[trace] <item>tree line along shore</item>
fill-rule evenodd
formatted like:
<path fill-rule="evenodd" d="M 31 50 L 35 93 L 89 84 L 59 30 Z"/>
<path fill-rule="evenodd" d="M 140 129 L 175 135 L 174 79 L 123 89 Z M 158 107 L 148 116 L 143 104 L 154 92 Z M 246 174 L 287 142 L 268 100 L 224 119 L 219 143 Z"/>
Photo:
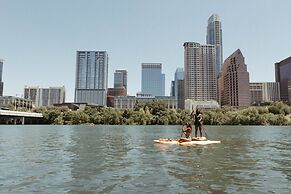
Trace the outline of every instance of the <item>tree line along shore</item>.
<path fill-rule="evenodd" d="M 88 124 L 105 125 L 183 125 L 188 122 L 193 123 L 193 118 L 191 115 L 189 110 L 173 109 L 167 109 L 165 105 L 161 102 L 151 102 L 153 103 L 142 104 L 138 104 L 132 109 L 125 109 L 123 110 L 105 107 L 101 108 L 95 108 L 87 107 L 83 110 L 73 111 L 66 107 L 43 107 L 32 110 L 43 114 L 43 124 L 68 125 Z M 259 107 L 252 106 L 245 108 L 225 108 L 214 110 L 202 110 L 203 116 L 203 121 L 204 125 L 291 125 L 291 107 L 281 102 L 275 102 L 269 106 Z"/>

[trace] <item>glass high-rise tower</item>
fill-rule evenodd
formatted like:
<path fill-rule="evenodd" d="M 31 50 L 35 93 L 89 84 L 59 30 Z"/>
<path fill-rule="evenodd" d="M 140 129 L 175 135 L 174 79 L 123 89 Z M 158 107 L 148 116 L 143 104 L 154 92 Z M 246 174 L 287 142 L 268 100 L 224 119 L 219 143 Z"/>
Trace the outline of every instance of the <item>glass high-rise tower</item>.
<path fill-rule="evenodd" d="M 142 94 L 150 94 L 154 96 L 165 96 L 165 74 L 162 73 L 162 64 L 160 63 L 142 63 Z"/>
<path fill-rule="evenodd" d="M 106 100 L 108 85 L 108 56 L 106 51 L 77 51 L 76 72 L 75 98 L 75 102 L 80 103 L 86 103 L 95 104 L 101 106 L 106 106 Z"/>
<path fill-rule="evenodd" d="M 207 44 L 215 45 L 216 51 L 216 76 L 218 76 L 221 71 L 221 67 L 223 63 L 223 54 L 222 35 L 222 31 L 220 19 L 218 15 L 216 14 L 212 14 L 208 20 L 207 32 L 206 41 Z"/>

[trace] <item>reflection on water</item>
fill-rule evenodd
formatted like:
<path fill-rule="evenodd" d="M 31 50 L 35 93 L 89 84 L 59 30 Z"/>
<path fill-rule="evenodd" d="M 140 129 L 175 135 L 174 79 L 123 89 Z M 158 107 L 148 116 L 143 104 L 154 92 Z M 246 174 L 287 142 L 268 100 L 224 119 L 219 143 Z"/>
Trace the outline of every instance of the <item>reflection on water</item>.
<path fill-rule="evenodd" d="M 221 144 L 186 146 L 154 144 L 153 140 L 159 138 L 178 138 L 180 126 L 0 126 L 0 193 L 31 193 L 35 192 L 44 193 L 139 193 L 253 193 L 290 193 L 291 167 L 291 127 L 217 126 L 206 126 L 208 136 L 214 140 L 222 140 Z"/>

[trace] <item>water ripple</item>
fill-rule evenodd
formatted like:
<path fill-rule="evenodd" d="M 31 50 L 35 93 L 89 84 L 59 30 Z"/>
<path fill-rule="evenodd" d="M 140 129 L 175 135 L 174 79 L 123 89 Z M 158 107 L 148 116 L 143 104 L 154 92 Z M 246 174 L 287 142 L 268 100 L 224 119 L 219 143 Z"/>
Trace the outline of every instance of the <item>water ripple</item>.
<path fill-rule="evenodd" d="M 223 126 L 207 127 L 207 131 L 212 139 L 222 140 L 221 144 L 189 146 L 167 145 L 153 144 L 154 139 L 166 137 L 175 138 L 179 135 L 177 131 L 177 126 L 78 126 L 1 126 L 0 131 L 0 187 L 1 193 L 69 193 L 77 194 L 110 193 L 243 193 L 290 193 L 291 187 L 291 129 L 287 127 Z"/>

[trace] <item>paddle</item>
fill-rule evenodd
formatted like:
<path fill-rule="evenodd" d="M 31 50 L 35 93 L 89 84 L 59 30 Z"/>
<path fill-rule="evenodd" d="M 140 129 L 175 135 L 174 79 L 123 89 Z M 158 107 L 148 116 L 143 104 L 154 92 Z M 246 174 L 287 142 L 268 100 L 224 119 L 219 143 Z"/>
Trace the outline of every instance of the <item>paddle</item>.
<path fill-rule="evenodd" d="M 205 134 L 206 139 L 208 139 L 208 136 L 206 131 L 203 126 L 202 128 Z"/>

